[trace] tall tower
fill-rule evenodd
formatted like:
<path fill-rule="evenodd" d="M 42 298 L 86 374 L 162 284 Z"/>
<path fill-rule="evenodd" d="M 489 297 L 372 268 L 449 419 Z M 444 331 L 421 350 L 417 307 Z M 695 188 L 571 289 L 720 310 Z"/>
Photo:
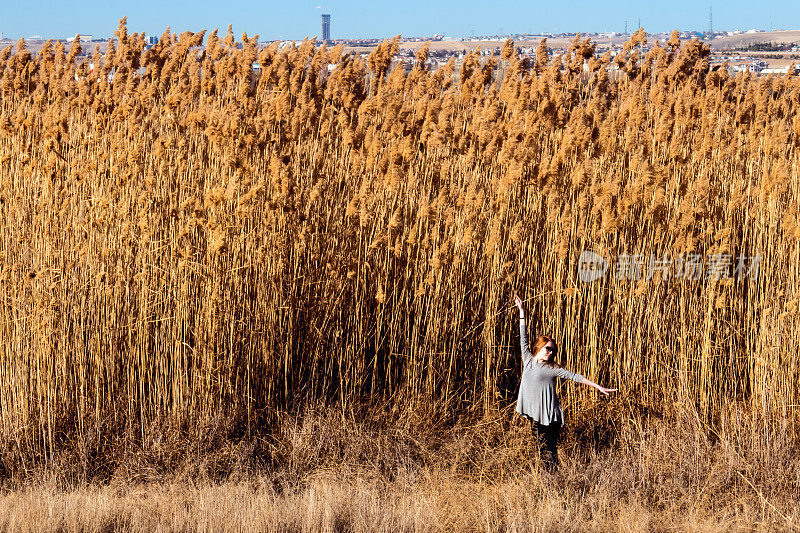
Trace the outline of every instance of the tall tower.
<path fill-rule="evenodd" d="M 321 26 L 322 40 L 327 43 L 330 39 L 330 14 L 326 14 L 322 13 L 321 16 Z"/>
<path fill-rule="evenodd" d="M 709 6 L 709 30 L 708 28 L 709 35 L 709 39 L 713 38 L 713 25 L 712 8 L 713 7 Z"/>

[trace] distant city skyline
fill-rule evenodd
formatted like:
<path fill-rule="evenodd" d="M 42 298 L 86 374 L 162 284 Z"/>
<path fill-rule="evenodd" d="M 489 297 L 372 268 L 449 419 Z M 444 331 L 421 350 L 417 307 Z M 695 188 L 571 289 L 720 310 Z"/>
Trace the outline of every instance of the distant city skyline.
<path fill-rule="evenodd" d="M 553 9 L 553 5 L 501 0 L 494 2 L 472 0 L 431 2 L 416 0 L 384 4 L 375 2 L 300 0 L 296 2 L 257 2 L 253 0 L 225 3 L 202 0 L 167 2 L 144 0 L 133 2 L 85 0 L 81 2 L 37 0 L 8 4 L 0 21 L 0 33 L 11 39 L 36 35 L 46 38 L 65 38 L 79 33 L 102 37 L 111 37 L 120 17 L 127 16 L 129 32 L 144 32 L 148 35 L 161 35 L 168 25 L 172 32 L 211 30 L 216 28 L 223 34 L 230 23 L 237 38 L 244 32 L 251 36 L 258 34 L 261 40 L 321 38 L 320 14 L 331 14 L 331 39 L 358 38 L 383 38 L 401 34 L 406 37 L 430 36 L 438 34 L 456 38 L 484 35 L 578 32 L 591 33 L 618 32 L 635 30 L 640 22 L 647 33 L 708 30 L 709 8 L 713 6 L 713 27 L 720 31 L 755 28 L 761 30 L 800 29 L 800 2 L 777 1 L 758 4 L 739 0 L 714 3 L 702 3 L 680 0 L 657 4 L 626 1 L 595 2 L 579 1 L 570 3 L 569 8 Z"/>

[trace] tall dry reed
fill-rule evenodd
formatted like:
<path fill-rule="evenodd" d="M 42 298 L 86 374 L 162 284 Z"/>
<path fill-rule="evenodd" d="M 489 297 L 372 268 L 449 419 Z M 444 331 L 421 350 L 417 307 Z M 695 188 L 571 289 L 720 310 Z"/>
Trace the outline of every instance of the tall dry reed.
<path fill-rule="evenodd" d="M 533 62 L 519 57 L 510 43 L 500 56 L 483 59 L 476 53 L 431 71 L 423 49 L 411 71 L 391 67 L 398 40 L 381 43 L 366 61 L 335 47 L 258 45 L 256 37 L 168 31 L 148 50 L 142 33 L 129 34 L 123 18 L 105 55 L 95 48 L 91 61 L 80 61 L 80 44 L 49 43 L 34 56 L 23 41 L 0 52 L 0 401 L 3 462 L 17 473 L 92 435 L 115 435 L 142 446 L 153 423 L 184 429 L 221 414 L 245 437 L 270 426 L 279 409 L 313 400 L 346 406 L 371 398 L 389 399 L 400 409 L 453 413 L 496 410 L 514 402 L 520 362 L 511 295 L 517 290 L 528 302 L 531 330 L 554 334 L 564 348 L 563 364 L 652 408 L 688 401 L 713 425 L 723 405 L 740 401 L 768 420 L 777 414 L 795 421 L 800 398 L 798 354 L 800 199 L 798 165 L 800 81 L 795 77 L 761 78 L 709 67 L 707 44 L 673 38 L 646 50 L 646 33 L 637 31 L 619 56 L 597 55 L 590 41 L 576 38 L 565 55 L 550 57 L 543 41 Z M 618 259 L 624 254 L 677 258 L 681 254 L 761 256 L 758 274 L 729 279 L 617 279 L 612 273 L 592 284 L 578 281 L 577 257 L 584 248 Z M 593 390 L 567 390 L 566 402 L 578 411 L 595 401 Z"/>

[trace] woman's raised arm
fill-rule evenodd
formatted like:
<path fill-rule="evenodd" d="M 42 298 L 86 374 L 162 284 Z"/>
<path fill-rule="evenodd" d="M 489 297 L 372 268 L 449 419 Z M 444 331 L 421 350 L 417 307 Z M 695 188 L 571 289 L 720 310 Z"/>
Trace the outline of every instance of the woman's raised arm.
<path fill-rule="evenodd" d="M 523 364 L 523 368 L 533 356 L 529 348 L 527 336 L 527 330 L 524 310 L 522 305 L 522 301 L 519 296 L 515 294 L 515 305 L 519 308 L 520 331 L 521 352 Z"/>

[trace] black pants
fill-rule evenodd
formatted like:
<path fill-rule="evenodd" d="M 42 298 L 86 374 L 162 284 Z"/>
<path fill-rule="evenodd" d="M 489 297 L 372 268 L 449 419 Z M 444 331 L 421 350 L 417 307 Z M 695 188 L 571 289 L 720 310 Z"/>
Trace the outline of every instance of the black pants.
<path fill-rule="evenodd" d="M 551 472 L 555 471 L 558 467 L 557 444 L 561 428 L 561 422 L 555 422 L 549 425 L 542 425 L 535 421 L 531 420 L 532 430 L 533 435 L 539 444 L 541 458 L 546 469 Z"/>

